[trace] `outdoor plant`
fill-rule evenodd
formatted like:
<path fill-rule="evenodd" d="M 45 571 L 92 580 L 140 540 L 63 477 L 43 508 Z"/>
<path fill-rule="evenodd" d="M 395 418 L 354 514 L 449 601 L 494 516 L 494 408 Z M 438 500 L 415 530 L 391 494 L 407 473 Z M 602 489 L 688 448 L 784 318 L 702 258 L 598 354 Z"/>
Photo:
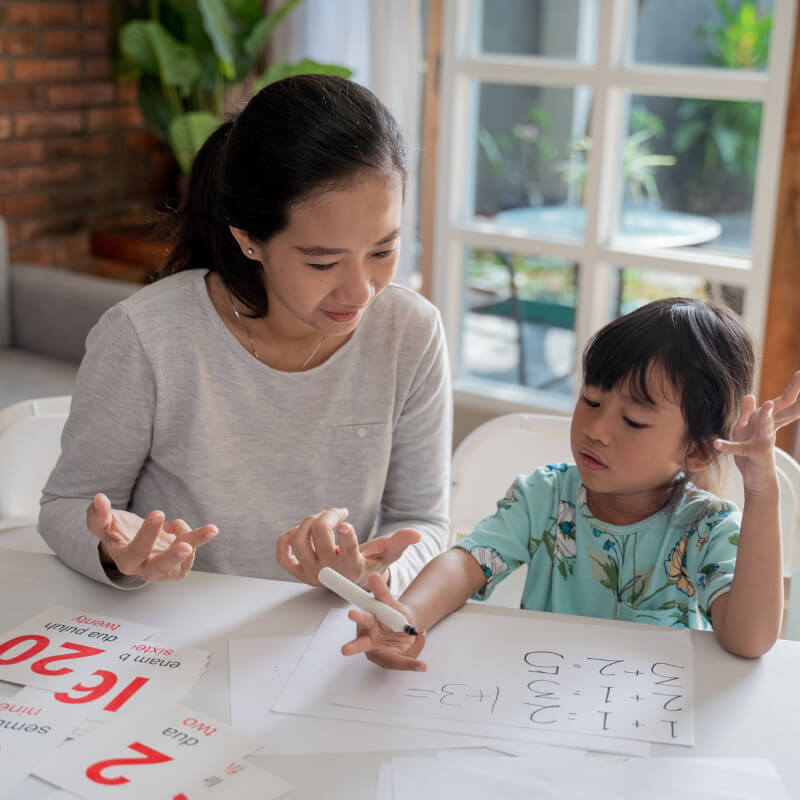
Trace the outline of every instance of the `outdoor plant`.
<path fill-rule="evenodd" d="M 762 110 L 759 103 L 697 99 L 683 99 L 678 107 L 677 114 L 680 121 L 674 132 L 673 145 L 677 153 L 684 154 L 692 166 L 689 193 L 690 203 L 696 211 L 732 210 L 745 205 L 755 177 Z M 718 68 L 760 70 L 766 68 L 772 13 L 760 11 L 754 0 L 744 0 L 736 6 L 728 0 L 716 0 L 719 20 L 698 27 L 697 34 L 707 45 L 707 63 Z"/>
<path fill-rule="evenodd" d="M 138 81 L 138 101 L 147 127 L 170 147 L 183 173 L 188 172 L 195 155 L 209 134 L 223 121 L 224 113 L 267 84 L 290 75 L 314 72 L 350 77 L 351 71 L 344 66 L 317 63 L 307 58 L 295 64 L 279 63 L 263 67 L 265 45 L 276 27 L 302 0 L 287 0 L 272 14 L 265 14 L 263 0 L 114 0 L 115 54 L 115 74 L 118 79 Z"/>
<path fill-rule="evenodd" d="M 646 202 L 652 205 L 658 204 L 660 198 L 655 176 L 655 170 L 660 167 L 675 165 L 676 158 L 672 155 L 654 154 L 651 149 L 651 139 L 663 135 L 664 127 L 662 119 L 642 106 L 636 105 L 631 108 L 630 117 L 630 133 L 623 142 L 622 167 L 626 194 L 634 204 L 642 204 Z M 571 142 L 570 149 L 573 157 L 556 166 L 567 183 L 582 188 L 588 173 L 588 156 L 592 146 L 591 137 L 585 136 Z"/>
<path fill-rule="evenodd" d="M 546 111 L 535 104 L 528 109 L 524 120 L 513 126 L 510 132 L 492 132 L 481 126 L 478 132 L 478 140 L 495 175 L 522 189 L 529 205 L 539 205 L 542 201 L 537 175 L 542 161 L 550 162 L 557 156 L 557 149 L 547 134 L 552 125 L 552 119 Z"/>

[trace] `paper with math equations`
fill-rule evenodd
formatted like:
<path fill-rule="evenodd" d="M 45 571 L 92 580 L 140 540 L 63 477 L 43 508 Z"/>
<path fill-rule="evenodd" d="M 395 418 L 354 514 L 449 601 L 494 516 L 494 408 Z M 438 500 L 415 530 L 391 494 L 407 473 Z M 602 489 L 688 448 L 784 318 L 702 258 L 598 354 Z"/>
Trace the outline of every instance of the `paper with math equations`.
<path fill-rule="evenodd" d="M 62 607 L 53 607 L 38 614 L 0 636 L 0 680 L 41 688 L 56 692 L 70 690 L 84 676 L 91 675 L 97 668 L 106 666 L 130 645 L 148 638 L 156 629 L 150 626 L 93 613 Z"/>
<path fill-rule="evenodd" d="M 12 697 L 0 700 L 0 798 L 6 797 L 49 753 L 57 748 L 70 734 L 81 714 L 80 710 L 57 702 L 51 692 L 26 686 Z"/>
<path fill-rule="evenodd" d="M 334 695 L 334 704 L 398 714 L 414 714 L 445 722 L 479 723 L 487 730 L 504 729 L 502 735 L 512 736 L 515 729 L 580 733 L 685 745 L 694 744 L 693 653 L 689 630 L 606 622 L 591 624 L 553 619 L 541 614 L 505 616 L 457 612 L 438 624 L 429 634 L 423 655 L 428 672 L 395 672 L 378 669 L 364 659 L 355 660 L 352 672 Z M 330 612 L 315 636 L 321 636 L 328 625 L 337 626 L 337 614 Z"/>
<path fill-rule="evenodd" d="M 263 742 L 182 704 L 125 715 L 105 725 L 96 732 L 61 747 L 36 768 L 33 775 L 88 800 L 114 797 L 129 800 L 153 797 L 188 800 L 187 788 L 218 772 L 224 772 L 227 766 L 258 749 Z"/>

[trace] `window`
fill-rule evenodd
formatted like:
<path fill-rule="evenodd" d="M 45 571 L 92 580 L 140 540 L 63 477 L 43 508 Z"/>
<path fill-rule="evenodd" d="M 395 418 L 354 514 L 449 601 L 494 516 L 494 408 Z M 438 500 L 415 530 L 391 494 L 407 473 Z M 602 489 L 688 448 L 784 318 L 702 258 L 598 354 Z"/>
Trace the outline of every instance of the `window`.
<path fill-rule="evenodd" d="M 449 0 L 445 16 L 434 298 L 444 314 L 458 395 L 502 410 L 517 404 L 569 411 L 579 378 L 580 352 L 589 336 L 609 320 L 659 296 L 687 295 L 723 301 L 742 315 L 758 343 L 763 333 L 796 0 L 513 0 Z"/>

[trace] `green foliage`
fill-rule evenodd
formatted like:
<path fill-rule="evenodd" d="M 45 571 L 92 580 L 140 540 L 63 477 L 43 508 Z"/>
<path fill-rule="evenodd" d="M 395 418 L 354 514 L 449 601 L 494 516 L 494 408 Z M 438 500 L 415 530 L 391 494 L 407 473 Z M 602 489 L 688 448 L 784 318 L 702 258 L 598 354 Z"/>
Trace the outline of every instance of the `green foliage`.
<path fill-rule="evenodd" d="M 265 45 L 276 27 L 302 0 L 286 0 L 273 14 L 265 15 L 261 0 L 113 0 L 115 76 L 120 80 L 137 81 L 139 85 L 139 104 L 148 128 L 169 144 L 183 172 L 188 172 L 195 155 L 209 134 L 222 122 L 230 91 L 243 87 L 253 92 L 282 77 L 311 72 L 333 74 L 350 77 L 352 71 L 339 65 L 325 65 L 306 59 L 296 64 L 272 64 L 262 73 L 261 66 Z"/>
<path fill-rule="evenodd" d="M 677 153 L 686 155 L 695 166 L 693 183 L 696 191 L 704 186 L 702 204 L 711 207 L 721 201 L 723 193 L 729 195 L 749 189 L 755 176 L 762 109 L 759 103 L 716 100 L 686 99 L 678 107 L 679 124 L 675 129 L 673 145 Z M 697 36 L 705 42 L 707 49 L 706 63 L 717 68 L 732 69 L 763 70 L 767 67 L 769 40 L 773 13 L 760 11 L 753 0 L 744 0 L 736 5 L 729 0 L 715 0 L 719 19 L 698 27 Z M 722 174 L 728 177 L 727 185 L 717 191 L 717 197 L 709 196 L 710 179 Z"/>

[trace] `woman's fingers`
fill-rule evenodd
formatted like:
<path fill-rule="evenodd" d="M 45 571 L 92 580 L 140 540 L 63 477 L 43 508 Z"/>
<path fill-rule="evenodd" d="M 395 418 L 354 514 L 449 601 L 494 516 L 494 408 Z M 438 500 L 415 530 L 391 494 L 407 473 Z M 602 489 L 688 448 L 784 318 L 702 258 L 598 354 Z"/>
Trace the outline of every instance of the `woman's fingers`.
<path fill-rule="evenodd" d="M 113 530 L 113 511 L 109 500 L 105 494 L 97 493 L 94 498 L 87 508 L 87 528 L 96 536 L 107 541 L 121 543 L 125 540 L 117 532 Z"/>
<path fill-rule="evenodd" d="M 161 532 L 164 521 L 164 514 L 160 511 L 153 511 L 146 517 L 134 538 L 128 545 L 118 550 L 117 554 L 112 554 L 120 571 L 124 574 L 137 574 L 150 556 Z"/>
<path fill-rule="evenodd" d="M 341 508 L 330 508 L 321 513 L 312 523 L 309 529 L 309 538 L 313 545 L 320 566 L 331 565 L 337 556 L 336 545 L 336 533 L 338 526 L 348 515 L 347 509 Z"/>

